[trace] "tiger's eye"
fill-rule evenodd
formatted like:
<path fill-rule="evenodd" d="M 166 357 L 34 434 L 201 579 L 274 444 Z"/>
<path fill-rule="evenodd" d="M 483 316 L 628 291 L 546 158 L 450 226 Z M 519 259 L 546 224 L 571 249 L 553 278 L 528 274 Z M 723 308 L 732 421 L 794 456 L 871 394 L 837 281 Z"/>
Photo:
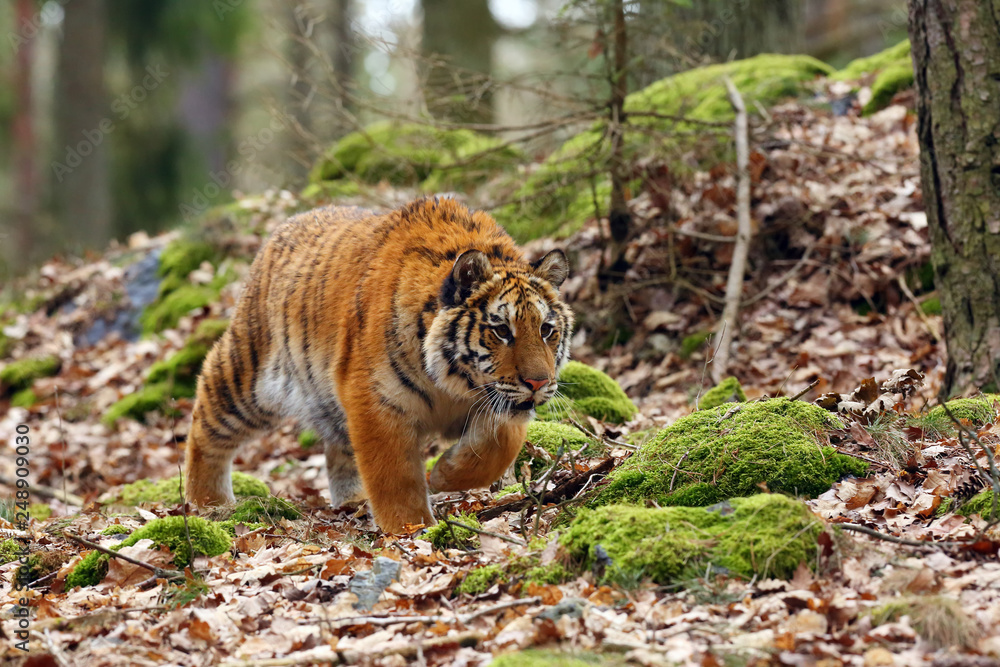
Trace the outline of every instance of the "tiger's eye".
<path fill-rule="evenodd" d="M 494 326 L 493 330 L 495 334 L 499 338 L 506 341 L 511 339 L 512 335 L 510 328 L 506 325 Z"/>
<path fill-rule="evenodd" d="M 552 324 L 546 322 L 542 324 L 540 328 L 540 332 L 543 338 L 546 339 L 550 337 L 554 331 L 554 328 Z"/>

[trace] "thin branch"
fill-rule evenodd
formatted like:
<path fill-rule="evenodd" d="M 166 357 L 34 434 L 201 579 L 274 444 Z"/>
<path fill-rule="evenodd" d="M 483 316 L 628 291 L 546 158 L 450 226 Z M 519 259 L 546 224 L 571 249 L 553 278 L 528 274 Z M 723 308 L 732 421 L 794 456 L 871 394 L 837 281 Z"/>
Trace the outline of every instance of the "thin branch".
<path fill-rule="evenodd" d="M 912 540 L 886 534 L 865 526 L 843 523 L 845 524 L 833 524 L 847 531 L 862 533 L 884 541 L 910 546 L 924 548 L 928 548 L 950 546 L 968 546 L 969 543 L 961 542 L 929 542 Z"/>
<path fill-rule="evenodd" d="M 74 534 L 64 531 L 63 536 L 82 545 L 114 558 L 120 559 L 153 572 L 156 577 L 171 580 L 185 580 L 184 573 L 176 570 L 167 570 L 143 562 L 84 539 Z"/>
<path fill-rule="evenodd" d="M 442 520 L 447 524 L 474 532 L 478 534 L 490 536 L 521 546 L 527 546 L 526 542 L 517 538 L 471 526 L 446 518 Z"/>
<path fill-rule="evenodd" d="M 923 310 L 920 304 L 906 282 L 905 277 L 901 274 L 897 276 L 897 283 L 903 293 L 914 306 L 917 314 L 920 318 L 928 331 L 936 342 L 940 342 L 940 337 L 934 327 L 927 315 Z"/>
<path fill-rule="evenodd" d="M 738 90 L 729 77 L 724 77 L 729 99 L 736 113 L 735 126 L 735 138 L 737 157 L 737 215 L 738 227 L 731 265 L 727 283 L 724 309 L 718 326 L 719 338 L 712 370 L 712 378 L 715 383 L 720 382 L 728 372 L 730 348 L 737 331 L 741 296 L 745 275 L 751 232 L 751 186 L 749 168 L 749 150 L 748 117 L 744 101 Z"/>

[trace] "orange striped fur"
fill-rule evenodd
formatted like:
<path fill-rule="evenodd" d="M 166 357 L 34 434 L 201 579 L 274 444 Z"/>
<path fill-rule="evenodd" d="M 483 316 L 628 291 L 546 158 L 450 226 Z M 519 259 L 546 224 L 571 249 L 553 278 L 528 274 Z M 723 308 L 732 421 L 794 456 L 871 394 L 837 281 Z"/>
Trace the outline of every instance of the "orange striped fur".
<path fill-rule="evenodd" d="M 439 460 L 428 478 L 432 491 L 484 488 L 500 477 L 519 452 L 535 407 L 555 395 L 557 374 L 568 358 L 573 315 L 559 297 L 558 288 L 568 273 L 567 259 L 558 249 L 530 266 L 516 245 L 488 214 L 437 198 L 420 200 L 385 215 L 357 208 L 324 208 L 297 215 L 278 228 L 256 257 L 229 329 L 207 356 L 199 382 L 193 420 L 186 446 L 185 474 L 188 500 L 202 506 L 232 502 L 231 463 L 241 442 L 290 415 L 317 431 L 324 442 L 332 506 L 368 499 L 380 529 L 398 534 L 406 524 L 433 524 L 423 460 L 426 439 L 437 434 L 458 441 Z"/>

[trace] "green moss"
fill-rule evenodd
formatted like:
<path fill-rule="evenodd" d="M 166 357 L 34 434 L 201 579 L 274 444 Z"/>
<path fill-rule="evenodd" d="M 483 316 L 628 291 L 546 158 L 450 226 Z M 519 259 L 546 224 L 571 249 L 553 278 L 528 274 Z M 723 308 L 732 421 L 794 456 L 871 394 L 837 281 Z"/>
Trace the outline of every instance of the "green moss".
<path fill-rule="evenodd" d="M 211 556 L 222 554 L 230 548 L 231 542 L 230 536 L 217 524 L 198 517 L 188 517 L 180 516 L 169 516 L 151 521 L 131 534 L 128 538 L 110 548 L 116 551 L 124 547 L 133 545 L 143 539 L 150 539 L 157 545 L 167 547 L 174 555 L 173 563 L 174 567 L 183 568 L 190 564 L 192 556 L 192 546 L 196 553 Z M 66 590 L 79 586 L 87 586 L 99 583 L 107 573 L 107 556 L 97 551 L 89 553 L 72 571 L 66 578 Z"/>
<path fill-rule="evenodd" d="M 976 514 L 988 519 L 992 515 L 993 501 L 993 493 L 992 489 L 984 489 L 957 509 L 955 513 L 965 516 Z M 1000 511 L 1000 503 L 998 503 L 998 511 Z"/>
<path fill-rule="evenodd" d="M 682 341 L 679 356 L 683 359 L 687 360 L 697 351 L 703 346 L 703 345 L 712 335 L 712 331 L 703 331 L 687 336 Z"/>
<path fill-rule="evenodd" d="M 875 74 L 886 69 L 905 63 L 912 68 L 911 59 L 911 46 L 909 40 L 904 40 L 889 48 L 871 56 L 856 59 L 842 69 L 831 74 L 829 78 L 835 80 L 855 80 L 871 74 Z"/>
<path fill-rule="evenodd" d="M 942 498 L 941 502 L 934 514 L 935 517 L 939 517 L 944 515 L 950 512 L 954 506 L 955 502 L 953 497 L 946 497 Z"/>
<path fill-rule="evenodd" d="M 276 523 L 282 519 L 295 520 L 300 519 L 302 515 L 298 508 L 290 502 L 275 496 L 268 495 L 266 496 L 251 496 L 240 502 L 234 510 L 230 518 L 233 522 L 246 524 L 263 522 L 270 524 Z"/>
<path fill-rule="evenodd" d="M 927 315 L 941 315 L 942 313 L 940 299 L 936 295 L 921 302 L 920 308 L 923 313 Z"/>
<path fill-rule="evenodd" d="M 510 485 L 498 491 L 495 495 L 496 498 L 499 498 L 503 496 L 524 492 L 524 488 L 522 484 L 513 484 L 515 485 Z"/>
<path fill-rule="evenodd" d="M 699 402 L 698 407 L 701 410 L 713 408 L 726 403 L 739 402 L 746 402 L 747 398 L 740 383 L 737 378 L 730 376 L 721 381 L 718 385 L 706 392 Z"/>
<path fill-rule="evenodd" d="M 222 288 L 234 279 L 234 275 L 218 273 L 209 285 L 193 285 L 188 282 L 188 275 L 206 261 L 217 264 L 221 254 L 217 248 L 207 241 L 185 237 L 175 240 L 161 252 L 158 273 L 162 277 L 157 298 L 145 308 L 140 318 L 140 323 L 144 334 L 156 333 L 176 326 L 181 318 L 192 310 L 206 306 L 217 299 Z"/>
<path fill-rule="evenodd" d="M 445 130 L 419 124 L 382 121 L 343 137 L 317 162 L 310 175 L 310 182 L 314 184 L 353 177 L 371 185 L 383 181 L 396 185 L 419 185 L 427 192 L 452 189 L 482 181 L 493 172 L 523 160 L 520 152 L 498 140 L 464 129 Z"/>
<path fill-rule="evenodd" d="M 45 356 L 41 357 L 30 357 L 8 363 L 0 371 L 0 385 L 6 392 L 13 392 L 28 388 L 38 379 L 53 376 L 59 372 L 61 365 L 59 358 L 54 356 Z"/>
<path fill-rule="evenodd" d="M 146 479 L 141 480 L 124 486 L 118 496 L 105 504 L 118 504 L 128 506 L 137 506 L 143 503 L 181 504 L 182 500 L 180 488 L 180 476 L 175 476 L 170 478 L 156 482 Z M 270 497 L 270 491 L 265 483 L 248 474 L 240 472 L 233 472 L 231 477 L 233 486 L 234 494 L 237 498 L 244 497 Z"/>
<path fill-rule="evenodd" d="M 22 544 L 16 540 L 11 538 L 0 541 L 0 566 L 18 559 L 21 557 L 22 549 Z"/>
<path fill-rule="evenodd" d="M 504 573 L 503 568 L 499 565 L 494 564 L 477 568 L 469 572 L 462 581 L 455 591 L 461 594 L 479 595 L 487 591 L 495 584 L 500 581 Z"/>
<path fill-rule="evenodd" d="M 432 543 L 435 548 L 443 550 L 449 548 L 473 549 L 479 547 L 479 538 L 478 533 L 446 523 L 444 520 L 427 529 L 422 538 Z M 482 528 L 475 514 L 468 513 L 452 517 L 457 522 L 476 528 Z"/>
<path fill-rule="evenodd" d="M 173 277 L 185 281 L 190 273 L 200 267 L 202 263 L 207 261 L 212 262 L 217 259 L 217 251 L 211 244 L 205 241 L 186 238 L 179 238 L 172 242 L 161 252 L 158 273 L 164 279 Z"/>
<path fill-rule="evenodd" d="M 29 505 L 29 513 L 30 517 L 38 521 L 44 521 L 50 518 L 53 512 L 49 505 L 42 503 L 33 503 Z"/>
<path fill-rule="evenodd" d="M 896 94 L 901 91 L 912 87 L 914 83 L 914 73 L 912 63 L 908 62 L 888 67 L 879 73 L 871 87 L 872 97 L 863 109 L 863 115 L 870 115 L 888 106 Z"/>
<path fill-rule="evenodd" d="M 185 284 L 176 287 L 163 296 L 159 297 L 144 310 L 140 318 L 140 323 L 144 334 L 156 333 L 167 329 L 176 327 L 181 318 L 193 310 L 208 306 L 218 298 L 221 290 L 221 286 L 211 285 L 193 285 Z"/>
<path fill-rule="evenodd" d="M 985 394 L 977 397 L 953 399 L 945 404 L 955 418 L 963 420 L 976 427 L 980 427 L 995 422 L 998 413 L 996 404 L 1000 401 L 1000 394 Z M 928 412 L 926 418 L 935 423 L 946 419 L 951 424 L 951 419 L 944 407 L 939 405 Z"/>
<path fill-rule="evenodd" d="M 611 505 L 581 512 L 560 540 L 577 567 L 588 569 L 598 563 L 598 546 L 610 557 L 610 564 L 606 563 L 606 576 L 621 573 L 647 578 L 662 584 L 670 583 L 692 571 L 703 571 L 708 563 L 748 578 L 752 576 L 789 578 L 800 563 L 814 560 L 818 535 L 822 530 L 822 524 L 803 503 L 779 494 L 761 494 L 732 500 L 734 512 L 727 516 L 702 508 L 680 507 L 649 508 L 626 505 Z"/>
<path fill-rule="evenodd" d="M 559 562 L 553 562 L 543 566 L 541 565 L 529 569 L 525 572 L 524 579 L 525 585 L 534 584 L 555 585 L 564 583 L 574 578 L 574 575 Z"/>
<path fill-rule="evenodd" d="M 120 524 L 111 524 L 101 531 L 101 535 L 107 536 L 121 534 L 128 534 L 133 531 L 129 528 Z"/>
<path fill-rule="evenodd" d="M 579 653 L 566 653 L 554 650 L 529 649 L 529 650 L 503 654 L 496 657 L 490 662 L 490 667 L 591 667 L 598 665 L 605 667 L 623 667 L 628 664 L 624 656 L 613 654 Z"/>
<path fill-rule="evenodd" d="M 426 472 L 430 473 L 440 458 L 443 452 L 438 454 L 427 459 L 425 464 Z"/>
<path fill-rule="evenodd" d="M 543 236 L 566 235 L 575 231 L 594 214 L 594 198 L 603 206 L 608 200 L 610 189 L 607 165 L 611 156 L 605 122 L 598 122 L 569 140 L 525 178 L 519 175 L 512 203 L 494 210 L 495 217 L 518 241 L 525 241 Z M 702 120 L 727 122 L 735 116 L 727 96 L 724 77 L 729 76 L 742 93 L 752 113 L 758 103 L 765 107 L 802 93 L 806 83 L 831 71 L 827 65 L 811 57 L 767 54 L 743 60 L 693 69 L 662 79 L 626 97 L 625 113 L 653 112 Z M 630 163 L 654 156 L 662 160 L 664 155 L 680 156 L 695 147 L 714 163 L 729 153 L 729 133 L 713 135 L 703 127 L 665 119 L 633 115 L 625 129 L 624 158 Z"/>
<path fill-rule="evenodd" d="M 13 407 L 29 408 L 39 401 L 38 397 L 31 388 L 26 388 L 15 392 L 11 398 L 10 404 Z"/>
<path fill-rule="evenodd" d="M 574 410 L 604 421 L 622 423 L 634 417 L 637 411 L 636 407 L 616 382 L 605 373 L 579 362 L 569 361 L 559 375 L 559 390 L 567 401 L 552 401 L 540 407 L 537 412 L 538 420 L 557 421 L 571 415 Z"/>
<path fill-rule="evenodd" d="M 253 531 L 260 528 L 269 527 L 273 525 L 265 522 L 249 522 L 237 521 L 232 519 L 216 522 L 226 533 L 232 537 L 236 537 L 236 529 L 237 525 L 241 525 L 248 531 Z"/>
<path fill-rule="evenodd" d="M 975 621 L 967 614 L 959 600 L 943 595 L 930 595 L 909 597 L 890 602 L 872 610 L 871 617 L 873 626 L 899 621 L 905 616 L 909 618 L 910 626 L 929 644 L 934 648 L 955 648 L 966 650 L 974 648 L 981 634 L 980 629 Z"/>
<path fill-rule="evenodd" d="M 556 422 L 534 421 L 528 424 L 527 440 L 534 445 L 544 450 L 554 458 L 560 447 L 566 446 L 563 452 L 564 460 L 568 460 L 569 454 L 583 448 L 582 456 L 594 456 L 602 452 L 602 446 L 595 442 L 576 427 Z M 522 449 L 516 461 L 515 469 L 519 471 L 523 462 L 530 461 L 532 470 L 535 474 L 552 464 L 544 459 L 533 459 L 526 450 Z"/>
<path fill-rule="evenodd" d="M 810 403 L 779 398 L 701 410 L 681 418 L 644 444 L 639 450 L 609 475 L 609 483 L 592 504 L 653 501 L 661 505 L 704 506 L 735 497 L 754 495 L 764 483 L 770 491 L 799 496 L 814 497 L 829 489 L 832 484 L 846 474 L 863 475 L 868 467 L 864 462 L 836 452 L 825 444 L 824 431 L 838 427 L 839 421 L 826 411 Z"/>
<path fill-rule="evenodd" d="M 17 569 L 14 579 L 28 583 L 32 583 L 56 571 L 68 560 L 67 556 L 58 551 L 49 550 L 32 553 Z"/>
<path fill-rule="evenodd" d="M 299 434 L 298 441 L 302 448 L 307 449 L 314 447 L 320 440 L 319 436 L 313 429 L 305 429 Z"/>
<path fill-rule="evenodd" d="M 171 382 L 162 382 L 154 384 L 148 384 L 132 394 L 128 394 L 108 408 L 101 420 L 106 426 L 111 427 L 121 418 L 130 418 L 137 421 L 144 422 L 146 414 L 153 411 L 159 411 L 167 415 L 180 416 L 180 412 L 170 406 L 174 394 L 183 390 L 183 386 L 174 387 Z"/>

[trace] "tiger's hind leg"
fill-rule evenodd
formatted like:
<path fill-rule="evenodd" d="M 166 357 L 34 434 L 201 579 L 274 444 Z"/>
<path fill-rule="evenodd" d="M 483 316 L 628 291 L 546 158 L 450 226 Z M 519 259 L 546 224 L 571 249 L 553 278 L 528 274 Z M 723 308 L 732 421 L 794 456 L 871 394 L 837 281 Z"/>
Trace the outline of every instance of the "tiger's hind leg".
<path fill-rule="evenodd" d="M 326 465 L 326 470 L 331 498 L 331 507 L 335 508 L 364 500 L 366 496 L 358 471 L 342 411 L 338 406 L 328 406 L 322 419 L 314 420 L 313 428 L 323 441 Z"/>
<path fill-rule="evenodd" d="M 234 502 L 231 477 L 232 462 L 240 446 L 247 440 L 261 431 L 272 427 L 279 415 L 264 408 L 255 397 L 253 387 L 254 382 L 249 351 L 239 346 L 239 337 L 229 330 L 206 357 L 198 384 L 193 420 L 186 443 L 184 478 L 186 500 L 199 506 L 221 505 Z"/>

